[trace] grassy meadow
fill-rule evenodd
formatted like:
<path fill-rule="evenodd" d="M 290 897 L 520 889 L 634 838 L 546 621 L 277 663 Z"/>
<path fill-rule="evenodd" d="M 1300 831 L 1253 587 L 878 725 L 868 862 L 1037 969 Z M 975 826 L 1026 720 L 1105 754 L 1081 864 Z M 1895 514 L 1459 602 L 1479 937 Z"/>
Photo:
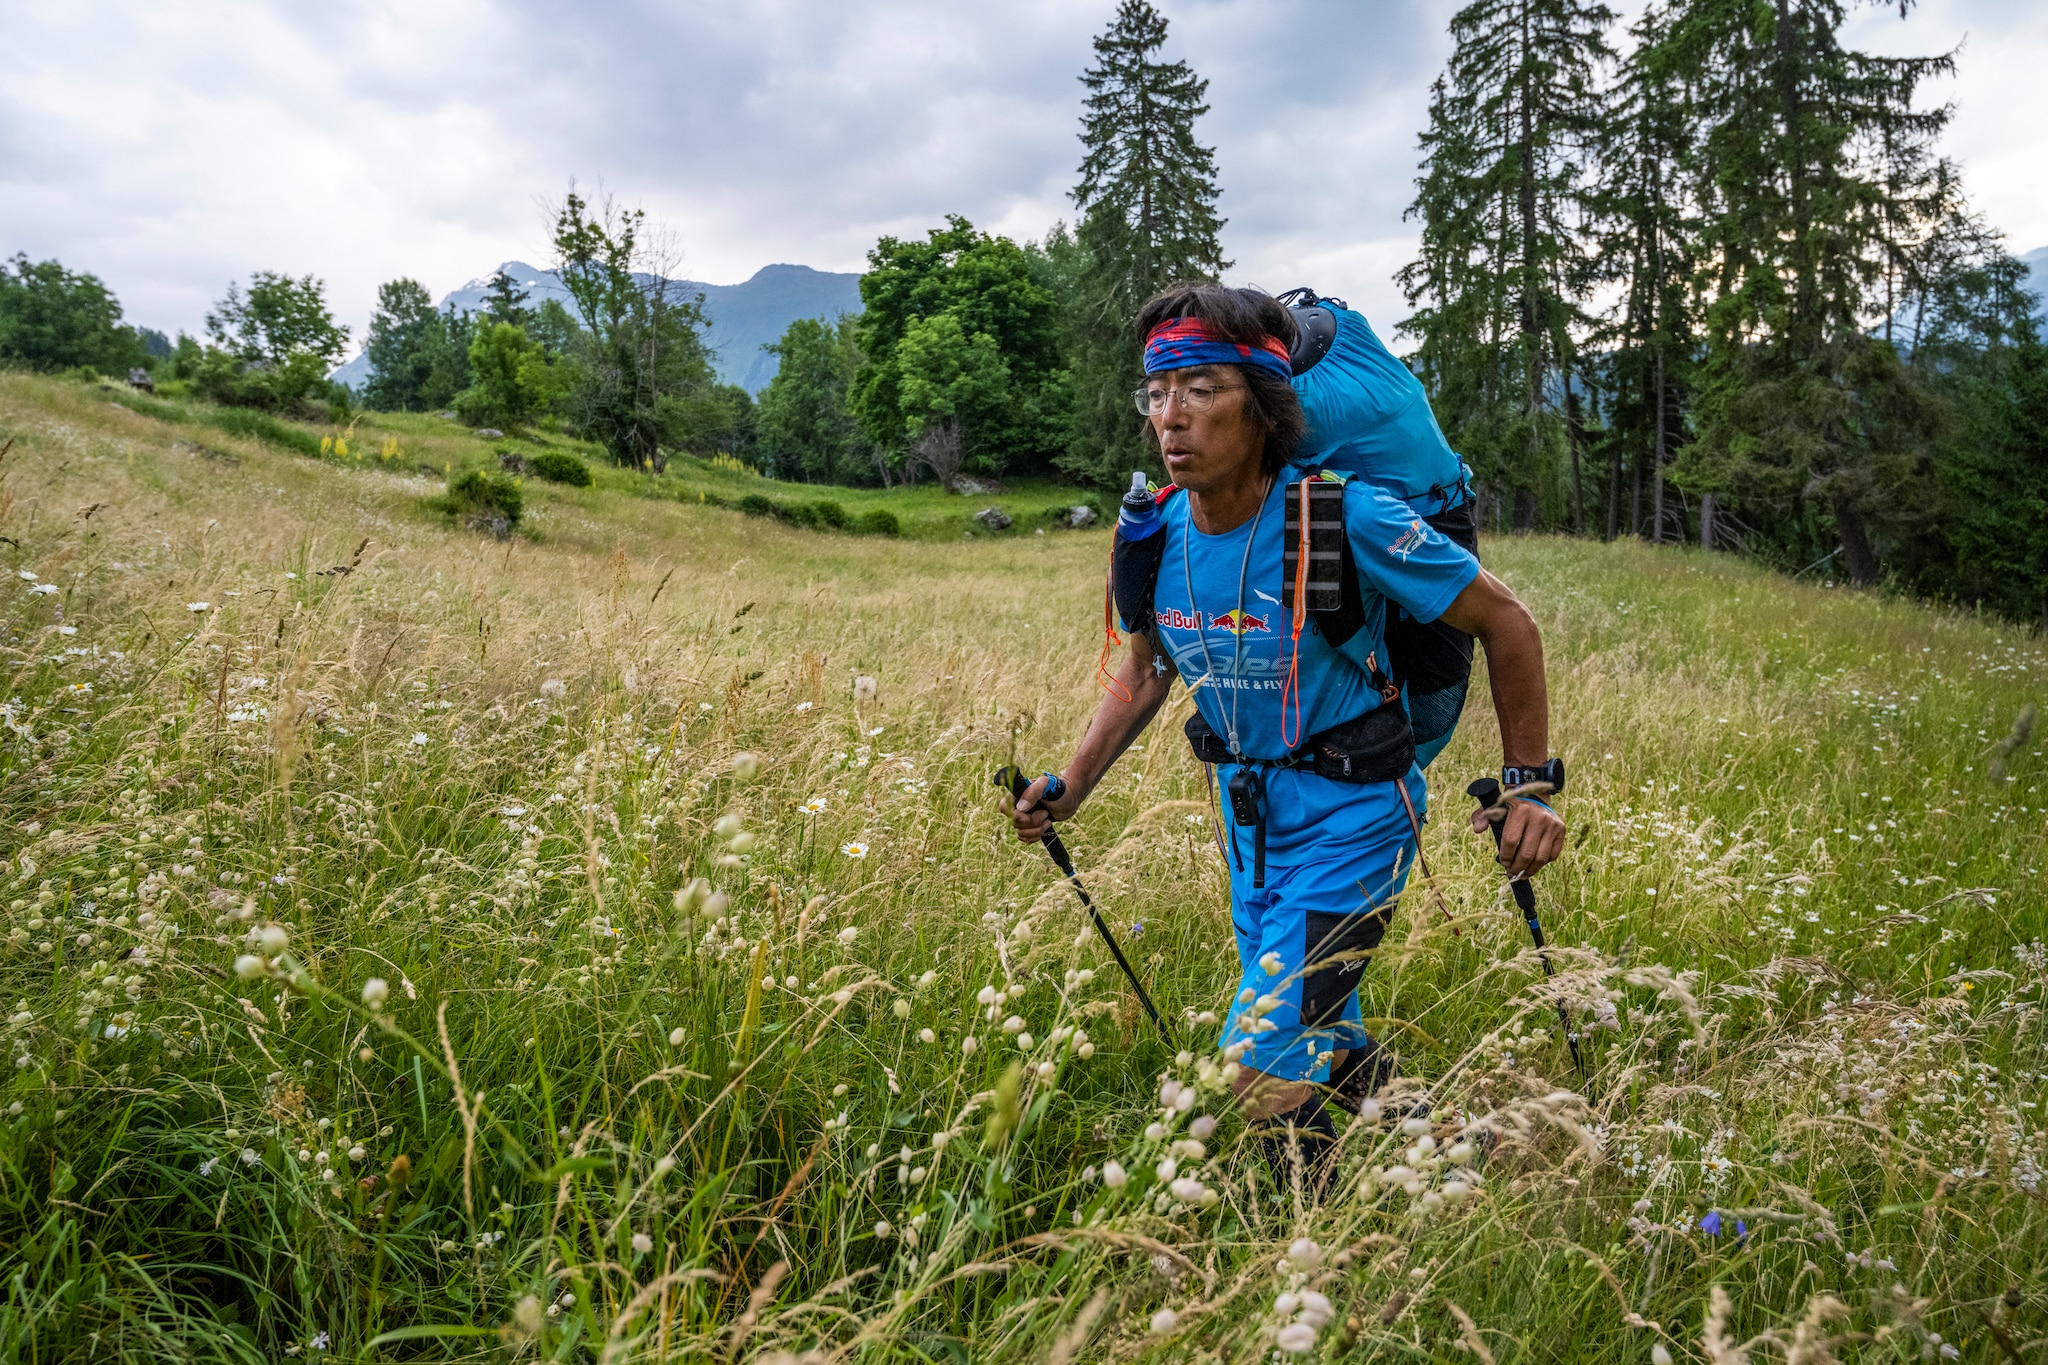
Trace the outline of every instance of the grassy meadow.
<path fill-rule="evenodd" d="M 615 466 L 598 444 L 539 428 L 482 439 L 448 414 L 360 412 L 345 422 L 319 428 L 253 411 L 142 394 L 108 382 L 97 389 L 111 404 L 185 430 L 187 449 L 210 450 L 217 433 L 261 440 L 274 448 L 329 459 L 345 467 L 364 467 L 439 479 L 468 467 L 499 468 L 499 451 L 531 457 L 545 451 L 571 455 L 586 463 L 595 489 L 639 498 L 737 506 L 749 498 L 766 500 L 787 511 L 829 501 L 849 520 L 885 508 L 899 525 L 895 534 L 914 539 L 970 539 L 1060 530 L 1074 505 L 1088 503 L 1102 518 L 1114 513 L 1114 498 L 1038 480 L 1008 480 L 995 492 L 956 497 L 932 482 L 891 488 L 832 487 L 772 479 L 729 455 L 675 455 L 659 477 Z M 990 507 L 1011 518 L 1011 525 L 995 531 L 975 516 Z"/>
<path fill-rule="evenodd" d="M 1547 983 L 1461 791 L 1500 758 L 1484 689 L 1433 775 L 1432 886 L 1417 881 L 1366 980 L 1366 1011 L 1434 1102 L 1432 1123 L 1351 1125 L 1324 1198 L 1269 1170 L 1232 1112 L 1211 1026 L 1236 981 L 1225 880 L 1175 702 L 1066 835 L 1178 1037 L 1156 1036 L 1045 856 L 1008 838 L 988 777 L 999 762 L 1059 763 L 1094 705 L 1106 534 L 963 538 L 959 498 L 906 539 L 810 533 L 665 495 L 612 471 L 587 491 L 526 481 L 527 521 L 505 542 L 453 530 L 423 502 L 477 442 L 420 418 L 381 419 L 407 459 L 322 460 L 59 381 L 0 374 L 0 989 L 0 1355 L 9 1360 L 1428 1361 L 2024 1361 L 2048 1351 L 2044 758 L 2030 722 L 2048 676 L 2042 640 L 2010 626 L 1770 575 L 1727 557 L 1540 538 L 1489 540 L 1484 558 L 1528 600 L 1545 630 L 1571 851 L 1537 883 L 1559 978 Z M 1556 1025 L 1559 991 L 1583 1029 L 1581 1078 Z"/>

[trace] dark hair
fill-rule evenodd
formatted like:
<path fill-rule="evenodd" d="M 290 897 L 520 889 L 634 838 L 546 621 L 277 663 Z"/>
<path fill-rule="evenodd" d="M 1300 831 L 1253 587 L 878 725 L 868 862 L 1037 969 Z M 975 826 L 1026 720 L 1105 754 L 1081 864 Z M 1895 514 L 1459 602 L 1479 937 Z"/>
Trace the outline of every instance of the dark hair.
<path fill-rule="evenodd" d="M 1275 298 L 1255 288 L 1233 288 L 1205 281 L 1179 281 L 1150 297 L 1138 313 L 1136 328 L 1140 341 L 1166 319 L 1180 317 L 1202 319 L 1233 341 L 1251 345 L 1271 336 L 1290 348 L 1298 335 L 1292 316 Z M 1262 471 L 1273 476 L 1294 456 L 1306 434 L 1306 418 L 1290 384 L 1266 368 L 1249 364 L 1233 366 L 1246 381 L 1246 416 L 1263 435 Z M 1147 423 L 1148 436 L 1157 448 L 1157 432 Z"/>

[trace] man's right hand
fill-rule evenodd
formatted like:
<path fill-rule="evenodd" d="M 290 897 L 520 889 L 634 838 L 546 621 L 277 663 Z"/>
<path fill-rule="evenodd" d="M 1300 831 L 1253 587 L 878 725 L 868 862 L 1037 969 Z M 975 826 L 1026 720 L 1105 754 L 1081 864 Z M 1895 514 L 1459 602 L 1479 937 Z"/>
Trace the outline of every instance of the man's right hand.
<path fill-rule="evenodd" d="M 1010 816 L 1020 842 L 1035 843 L 1043 839 L 1054 821 L 1071 819 L 1081 802 L 1072 781 L 1066 782 L 1066 789 L 1058 800 L 1046 801 L 1043 796 L 1049 781 L 1042 774 L 1028 786 L 1023 796 L 1016 801 Z"/>

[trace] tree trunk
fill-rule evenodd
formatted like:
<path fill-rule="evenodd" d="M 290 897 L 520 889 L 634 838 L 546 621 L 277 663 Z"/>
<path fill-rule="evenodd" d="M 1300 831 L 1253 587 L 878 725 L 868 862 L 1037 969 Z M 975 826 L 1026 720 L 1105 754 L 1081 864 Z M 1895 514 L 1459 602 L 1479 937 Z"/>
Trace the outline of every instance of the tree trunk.
<path fill-rule="evenodd" d="M 1568 364 L 1563 371 L 1565 390 L 1565 412 L 1571 464 L 1574 512 L 1574 534 L 1583 536 L 1585 532 L 1585 512 L 1581 468 L 1579 417 L 1578 399 L 1572 384 L 1572 369 Z"/>
<path fill-rule="evenodd" d="M 1521 293 L 1519 327 L 1525 348 L 1525 419 L 1529 425 L 1529 466 L 1522 477 L 1532 480 L 1540 478 L 1544 463 L 1542 433 L 1538 415 L 1543 399 L 1545 359 L 1538 293 L 1539 269 L 1537 259 L 1538 212 L 1533 150 L 1534 124 L 1530 93 L 1525 84 L 1517 91 L 1519 180 L 1518 201 L 1521 235 Z M 1533 529 L 1535 522 L 1533 492 L 1518 491 L 1516 507 L 1517 529 Z M 1530 53 L 1529 10 L 1525 2 L 1520 11 L 1521 53 Z M 1524 498 L 1530 503 L 1525 521 Z"/>
<path fill-rule="evenodd" d="M 1654 476 L 1652 544 L 1661 544 L 1663 540 L 1664 522 L 1665 403 L 1663 355 L 1660 348 L 1655 367 L 1655 403 Z"/>
<path fill-rule="evenodd" d="M 1612 543 L 1618 536 L 1620 504 L 1622 491 L 1622 477 L 1621 473 L 1622 457 L 1621 449 L 1617 443 L 1611 456 L 1605 532 L 1604 541 Z"/>
<path fill-rule="evenodd" d="M 1849 496 L 1838 493 L 1833 500 L 1833 510 L 1841 543 L 1843 559 L 1851 582 L 1858 586 L 1868 586 L 1876 580 L 1878 567 L 1868 539 L 1862 514 Z"/>
<path fill-rule="evenodd" d="M 1514 526 L 1517 531 L 1531 531 L 1536 528 L 1538 517 L 1538 502 L 1534 488 L 1524 486 L 1516 490 L 1514 505 Z"/>
<path fill-rule="evenodd" d="M 1640 539 L 1642 532 L 1642 482 L 1643 451 L 1638 450 L 1631 464 L 1630 516 L 1629 524 L 1631 537 Z"/>
<path fill-rule="evenodd" d="M 1662 544 L 1664 537 L 1665 513 L 1664 482 L 1664 471 L 1660 457 L 1654 470 L 1652 507 L 1652 515 L 1651 540 L 1653 544 Z"/>
<path fill-rule="evenodd" d="M 1700 542 L 1703 549 L 1710 551 L 1716 549 L 1716 528 L 1715 524 L 1716 498 L 1712 492 L 1703 493 L 1700 514 Z"/>

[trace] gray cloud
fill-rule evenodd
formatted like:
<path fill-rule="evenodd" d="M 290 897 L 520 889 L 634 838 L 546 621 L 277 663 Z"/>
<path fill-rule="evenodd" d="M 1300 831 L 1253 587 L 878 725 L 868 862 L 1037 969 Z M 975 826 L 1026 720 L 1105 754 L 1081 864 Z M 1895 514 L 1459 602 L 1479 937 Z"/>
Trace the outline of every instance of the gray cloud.
<path fill-rule="evenodd" d="M 380 281 L 408 273 L 442 293 L 505 258 L 546 259 L 543 205 L 574 179 L 643 207 L 674 230 L 688 276 L 725 283 L 776 260 L 856 270 L 878 233 L 918 233 L 955 211 L 1012 236 L 1035 236 L 1070 210 L 1081 72 L 1111 0 L 1057 0 L 1003 7 L 934 0 L 760 0 L 739 6 L 618 1 L 569 9 L 522 0 L 365 0 L 314 7 L 227 0 L 143 8 L 101 0 L 34 6 L 9 4 L 10 80 L 0 88 L 0 250 L 21 249 L 103 275 L 141 323 L 191 331 L 227 281 L 258 267 L 320 274 L 359 338 Z M 1389 322 L 1404 311 L 1390 275 L 1413 252 L 1414 226 L 1404 222 L 1428 86 L 1447 53 L 1447 0 L 1167 0 L 1174 54 L 1212 81 L 1204 137 L 1216 145 L 1236 278 L 1278 288 L 1309 281 Z M 2030 126 L 2041 106 L 2028 70 L 2048 56 L 2048 17 L 1996 0 L 1928 0 L 1906 23 L 1866 10 L 1856 20 L 1858 40 L 1909 51 L 1938 48 L 1969 32 L 1952 150 L 1966 159 L 1980 201 L 2022 250 L 2048 240 L 2048 187 L 2031 170 Z"/>

